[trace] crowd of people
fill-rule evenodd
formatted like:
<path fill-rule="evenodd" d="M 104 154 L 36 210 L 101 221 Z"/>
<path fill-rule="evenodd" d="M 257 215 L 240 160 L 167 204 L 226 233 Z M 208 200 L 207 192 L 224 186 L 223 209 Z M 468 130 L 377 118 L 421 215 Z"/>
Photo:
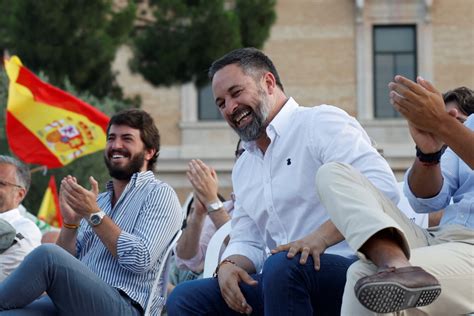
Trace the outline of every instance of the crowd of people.
<path fill-rule="evenodd" d="M 438 219 L 427 228 L 418 226 L 398 208 L 399 191 L 394 174 L 358 121 L 339 108 L 329 105 L 306 107 L 287 95 L 274 63 L 262 51 L 252 48 L 242 48 L 230 52 L 214 62 L 209 70 L 215 102 L 225 120 L 239 137 L 232 176 L 233 194 L 226 202 L 220 197 L 217 172 L 198 158 L 189 162 L 187 177 L 193 189 L 193 197 L 185 215 L 173 189 L 155 177 L 153 170 L 160 150 L 160 135 L 150 115 L 135 108 L 114 114 L 108 125 L 104 161 L 111 177 L 105 192 L 99 194 L 99 184 L 90 176 L 90 190 L 79 184 L 73 175 L 61 180 L 60 202 L 63 225 L 55 244 L 40 244 L 41 234 L 34 224 L 20 215 L 18 208 L 28 191 L 30 179 L 28 169 L 14 158 L 0 155 L 0 315 L 129 315 L 158 314 L 166 303 L 167 315 L 372 315 L 383 313 L 410 315 L 452 315 L 473 313 L 474 235 L 474 92 L 462 86 L 442 94 L 421 76 L 414 81 L 397 75 L 389 85 L 391 105 L 407 120 L 410 133 L 416 145 L 416 158 L 404 178 L 404 194 L 416 212 L 438 214 Z M 221 250 L 220 260 L 212 278 L 202 278 L 206 250 L 213 234 L 229 220 L 232 229 Z M 167 264 L 165 253 L 180 229 L 182 233 L 174 248 L 167 293 L 149 298 L 157 277 L 164 286 L 168 275 L 158 275 L 161 266 Z"/>

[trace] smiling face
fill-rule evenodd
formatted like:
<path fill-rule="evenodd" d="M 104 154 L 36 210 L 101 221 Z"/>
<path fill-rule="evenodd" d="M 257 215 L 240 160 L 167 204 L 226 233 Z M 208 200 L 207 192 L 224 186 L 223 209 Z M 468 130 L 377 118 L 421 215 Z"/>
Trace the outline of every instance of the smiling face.
<path fill-rule="evenodd" d="M 4 163 L 0 163 L 0 213 L 6 212 L 15 208 L 21 203 L 26 194 L 26 189 L 21 186 L 18 182 L 16 174 L 16 166 L 9 164 Z"/>
<path fill-rule="evenodd" d="M 257 82 L 253 76 L 245 74 L 237 64 L 232 64 L 224 67 L 215 73 L 212 82 L 212 87 L 216 104 L 221 113 L 228 123 L 237 133 L 243 141 L 254 141 L 261 137 L 265 132 L 265 130 L 274 115 L 274 102 L 269 93 L 269 92 L 275 84 L 271 82 L 273 77 L 271 73 L 267 73 Z"/>
<path fill-rule="evenodd" d="M 129 180 L 134 173 L 147 170 L 148 161 L 154 154 L 154 150 L 146 150 L 140 136 L 140 131 L 125 125 L 112 125 L 109 130 L 106 148 L 104 154 L 104 160 L 109 172 L 110 176 L 118 180 Z"/>

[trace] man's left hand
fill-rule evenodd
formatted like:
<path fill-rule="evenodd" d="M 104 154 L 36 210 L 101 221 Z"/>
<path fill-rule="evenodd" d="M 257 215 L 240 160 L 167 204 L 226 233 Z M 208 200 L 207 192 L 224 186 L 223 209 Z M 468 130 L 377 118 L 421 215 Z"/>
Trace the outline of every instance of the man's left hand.
<path fill-rule="evenodd" d="M 320 255 L 325 251 L 327 247 L 327 243 L 323 237 L 317 232 L 314 232 L 301 239 L 287 244 L 281 245 L 271 251 L 272 255 L 283 251 L 288 251 L 287 258 L 293 258 L 301 251 L 300 264 L 305 264 L 310 254 L 313 258 L 314 266 L 315 270 L 319 270 L 320 266 Z"/>
<path fill-rule="evenodd" d="M 92 213 L 96 213 L 99 209 L 96 201 L 99 191 L 97 182 L 92 176 L 88 178 L 91 185 L 91 190 L 87 190 L 76 182 L 72 181 L 72 179 L 67 179 L 61 184 L 64 188 L 64 197 L 66 201 L 74 211 L 84 217 L 88 217 Z"/>

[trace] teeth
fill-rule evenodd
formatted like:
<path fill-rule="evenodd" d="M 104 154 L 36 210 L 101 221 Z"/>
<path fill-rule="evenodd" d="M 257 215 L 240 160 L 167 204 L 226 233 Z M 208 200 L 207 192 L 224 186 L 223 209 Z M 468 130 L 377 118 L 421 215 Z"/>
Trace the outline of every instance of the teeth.
<path fill-rule="evenodd" d="M 235 119 L 236 122 L 238 123 L 246 116 L 251 112 L 249 111 L 244 111 L 240 113 Z"/>
<path fill-rule="evenodd" d="M 111 157 L 115 159 L 116 158 L 124 158 L 124 156 L 122 155 L 114 155 Z"/>

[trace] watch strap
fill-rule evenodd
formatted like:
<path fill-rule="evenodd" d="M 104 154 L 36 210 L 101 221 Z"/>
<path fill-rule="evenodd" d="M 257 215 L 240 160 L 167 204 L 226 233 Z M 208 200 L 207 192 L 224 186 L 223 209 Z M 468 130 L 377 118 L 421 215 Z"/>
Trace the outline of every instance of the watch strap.
<path fill-rule="evenodd" d="M 444 146 L 438 151 L 434 153 L 426 154 L 422 152 L 418 146 L 416 146 L 416 156 L 421 162 L 429 164 L 437 164 L 439 163 L 441 158 L 447 147 L 446 145 L 442 145 Z"/>

